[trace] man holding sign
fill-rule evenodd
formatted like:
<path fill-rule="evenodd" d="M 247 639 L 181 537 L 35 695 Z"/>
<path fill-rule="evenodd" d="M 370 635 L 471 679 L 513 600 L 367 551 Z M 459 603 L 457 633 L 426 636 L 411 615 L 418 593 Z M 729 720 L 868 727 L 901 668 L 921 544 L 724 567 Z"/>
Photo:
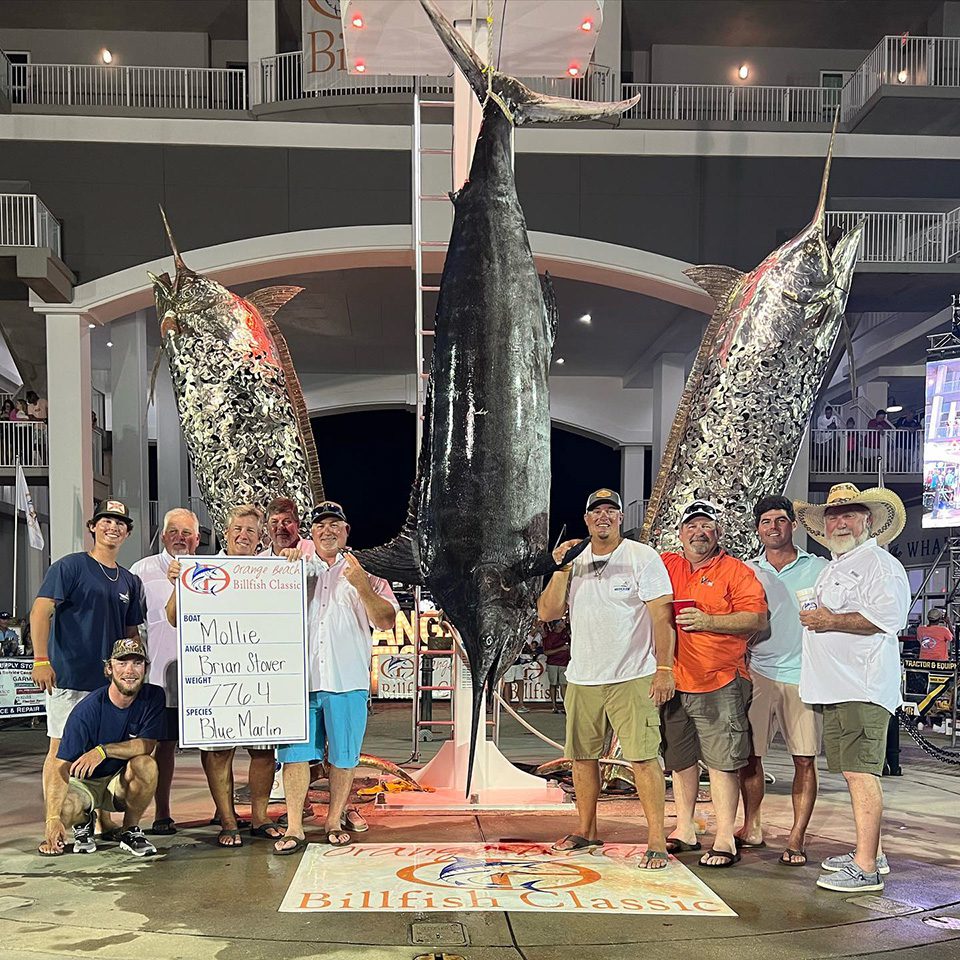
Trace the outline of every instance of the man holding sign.
<path fill-rule="evenodd" d="M 309 603 L 307 619 L 310 704 L 310 743 L 281 747 L 277 756 L 283 764 L 283 779 L 289 820 L 285 835 L 274 844 L 274 854 L 285 855 L 295 854 L 306 846 L 301 813 L 309 785 L 309 763 L 316 758 L 325 758 L 329 770 L 330 798 L 325 827 L 328 843 L 343 846 L 351 842 L 349 830 L 362 832 L 368 827 L 358 812 L 346 810 L 366 726 L 372 646 L 371 628 L 392 630 L 399 607 L 388 582 L 365 572 L 356 558 L 345 549 L 350 528 L 341 505 L 330 501 L 318 504 L 311 515 L 311 534 L 317 556 L 307 562 Z"/>

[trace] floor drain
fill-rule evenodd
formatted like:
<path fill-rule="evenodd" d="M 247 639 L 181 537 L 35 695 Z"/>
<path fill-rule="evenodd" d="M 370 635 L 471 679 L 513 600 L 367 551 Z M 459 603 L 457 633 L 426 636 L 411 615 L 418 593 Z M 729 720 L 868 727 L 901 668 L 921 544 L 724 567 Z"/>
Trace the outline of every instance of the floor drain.
<path fill-rule="evenodd" d="M 462 924 L 455 922 L 416 922 L 411 925 L 411 940 L 412 944 L 433 945 L 463 945 L 467 944 L 466 932 Z M 437 954 L 438 958 L 445 955 Z M 433 956 L 428 954 L 428 958 Z"/>

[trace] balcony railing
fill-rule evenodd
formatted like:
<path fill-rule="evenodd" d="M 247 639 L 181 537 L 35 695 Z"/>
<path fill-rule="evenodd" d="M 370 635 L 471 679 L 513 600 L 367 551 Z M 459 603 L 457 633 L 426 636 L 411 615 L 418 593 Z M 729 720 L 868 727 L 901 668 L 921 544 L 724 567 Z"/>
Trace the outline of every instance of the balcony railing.
<path fill-rule="evenodd" d="M 841 116 L 844 121 L 851 121 L 875 93 L 884 85 L 960 87 L 960 38 L 948 37 L 919 37 L 905 36 L 885 36 L 843 86 Z"/>
<path fill-rule="evenodd" d="M 13 469 L 18 461 L 24 467 L 49 467 L 48 437 L 46 424 L 38 421 L 0 421 L 0 468 Z"/>
<path fill-rule="evenodd" d="M 832 123 L 840 98 L 840 88 L 736 85 L 639 83 L 621 85 L 620 98 L 627 99 L 641 94 L 640 102 L 624 114 L 624 119 L 659 121 L 824 124 Z"/>
<path fill-rule="evenodd" d="M 247 75 L 244 69 L 144 66 L 123 66 L 27 63 L 9 65 L 9 85 L 14 103 L 61 106 L 150 108 L 169 110 L 213 110 L 234 111 L 247 109 Z"/>
<path fill-rule="evenodd" d="M 835 211 L 827 213 L 827 230 L 836 227 L 845 232 L 860 222 L 864 222 L 859 258 L 864 262 L 917 263 L 947 263 L 955 261 L 960 253 L 960 208 L 947 212 L 889 212 L 867 211 Z"/>
<path fill-rule="evenodd" d="M 811 459 L 810 468 L 812 473 L 877 475 L 881 470 L 884 475 L 897 474 L 919 474 L 922 468 L 923 456 L 923 434 L 921 430 L 901 429 L 897 428 L 883 431 L 866 429 L 812 430 Z"/>
<path fill-rule="evenodd" d="M 61 225 L 39 198 L 32 194 L 0 194 L 0 246 L 46 247 L 52 250 L 59 258 L 62 254 L 61 245 Z"/>
<path fill-rule="evenodd" d="M 627 531 L 641 527 L 643 523 L 646 508 L 648 504 L 648 500 L 635 500 L 627 504 L 623 511 L 622 530 Z"/>

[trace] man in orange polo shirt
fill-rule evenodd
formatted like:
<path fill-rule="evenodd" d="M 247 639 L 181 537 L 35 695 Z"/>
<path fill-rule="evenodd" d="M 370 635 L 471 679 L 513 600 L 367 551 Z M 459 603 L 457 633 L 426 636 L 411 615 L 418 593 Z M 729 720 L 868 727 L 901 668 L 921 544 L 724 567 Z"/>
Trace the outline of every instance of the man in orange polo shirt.
<path fill-rule="evenodd" d="M 738 770 L 746 764 L 752 748 L 746 714 L 752 690 L 746 663 L 748 637 L 766 625 L 767 609 L 763 589 L 751 568 L 725 552 L 718 543 L 722 534 L 719 507 L 706 500 L 695 500 L 682 511 L 679 533 L 683 552 L 662 554 L 677 600 L 692 600 L 695 605 L 676 613 L 677 645 L 674 665 L 676 694 L 663 708 L 664 763 L 671 771 L 677 816 L 676 828 L 667 842 L 667 852 L 676 853 L 700 849 L 693 818 L 699 781 L 698 760 L 707 765 L 716 820 L 714 846 L 699 860 L 702 867 L 730 867 L 741 859 L 733 833 L 739 796 Z"/>

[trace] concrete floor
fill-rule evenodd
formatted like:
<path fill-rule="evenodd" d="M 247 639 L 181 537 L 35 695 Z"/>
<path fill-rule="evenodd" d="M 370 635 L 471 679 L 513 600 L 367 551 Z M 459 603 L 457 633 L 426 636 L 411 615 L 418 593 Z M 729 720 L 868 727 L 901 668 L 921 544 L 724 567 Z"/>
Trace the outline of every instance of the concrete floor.
<path fill-rule="evenodd" d="M 681 859 L 738 913 L 738 918 L 558 915 L 551 913 L 280 914 L 276 910 L 300 860 L 271 856 L 268 841 L 251 841 L 234 853 L 219 852 L 207 822 L 211 807 L 195 750 L 181 755 L 175 782 L 174 813 L 183 828 L 172 838 L 155 838 L 163 856 L 139 862 L 107 844 L 95 855 L 42 860 L 34 853 L 42 831 L 39 769 L 46 741 L 42 729 L 0 729 L 3 772 L 0 792 L 0 957 L 36 959 L 72 957 L 214 960 L 286 960 L 290 958 L 411 958 L 436 951 L 477 960 L 625 960 L 649 950 L 660 960 L 718 960 L 736 954 L 773 960 L 845 957 L 953 960 L 960 957 L 960 781 L 956 767 L 904 761 L 904 778 L 883 780 L 888 800 L 884 842 L 892 867 L 883 896 L 858 900 L 815 888 L 819 859 L 852 847 L 853 833 L 846 793 L 838 777 L 824 773 L 808 849 L 812 865 L 792 870 L 775 863 L 790 822 L 789 758 L 777 750 L 767 766 L 779 778 L 765 802 L 769 848 L 749 852 L 733 870 L 703 870 L 692 854 Z M 368 806 L 369 842 L 478 841 L 510 837 L 550 842 L 574 828 L 572 814 L 417 814 L 376 811 Z M 409 707 L 379 705 L 364 749 L 397 760 L 409 755 Z M 642 820 L 637 803 L 618 799 L 601 805 L 601 832 L 608 841 L 642 841 Z M 532 761 L 552 758 L 548 748 L 507 719 L 500 744 L 511 759 Z M 411 942 L 414 923 L 459 923 L 466 939 L 419 947 Z M 539 710 L 527 716 L 548 735 L 561 739 L 561 718 Z M 425 760 L 437 747 L 425 744 Z"/>

